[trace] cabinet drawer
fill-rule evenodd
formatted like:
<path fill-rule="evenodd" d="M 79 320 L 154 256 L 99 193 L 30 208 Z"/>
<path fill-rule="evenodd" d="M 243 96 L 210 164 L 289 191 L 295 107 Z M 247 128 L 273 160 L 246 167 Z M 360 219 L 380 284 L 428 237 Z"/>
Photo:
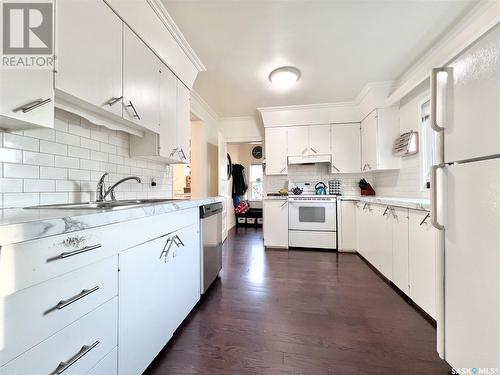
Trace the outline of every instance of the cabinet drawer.
<path fill-rule="evenodd" d="M 120 236 L 120 250 L 124 250 L 166 234 L 199 222 L 199 208 L 197 207 L 164 214 L 153 216 L 121 223 Z"/>
<path fill-rule="evenodd" d="M 3 334 L 3 344 L 0 350 L 0 365 L 4 364 L 99 306 L 117 295 L 117 272 L 118 262 L 117 255 L 104 260 L 15 293 L 0 299 L 0 330 Z"/>
<path fill-rule="evenodd" d="M 0 253 L 0 296 L 5 296 L 26 288 L 108 257 L 118 252 L 118 225 L 110 225 L 44 238 L 10 245 L 2 246 Z"/>
<path fill-rule="evenodd" d="M 118 359 L 117 357 L 118 349 L 115 347 L 112 351 L 105 356 L 98 364 L 87 373 L 87 375 L 110 375 L 117 374 L 118 370 Z"/>
<path fill-rule="evenodd" d="M 54 374 L 57 368 L 60 372 L 64 371 L 65 375 L 84 374 L 94 367 L 103 357 L 117 346 L 117 297 L 111 300 L 31 349 L 7 364 L 0 368 L 0 375 Z"/>

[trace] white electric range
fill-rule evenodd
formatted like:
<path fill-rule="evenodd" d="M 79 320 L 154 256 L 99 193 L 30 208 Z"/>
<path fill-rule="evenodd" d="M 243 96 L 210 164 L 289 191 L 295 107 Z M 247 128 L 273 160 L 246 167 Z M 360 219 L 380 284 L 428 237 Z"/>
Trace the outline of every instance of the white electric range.
<path fill-rule="evenodd" d="M 289 191 L 295 187 L 299 187 L 304 191 L 299 195 L 289 195 L 288 199 L 289 205 L 289 247 L 313 248 L 329 250 L 333 251 L 337 250 L 337 210 L 336 205 L 337 199 L 335 195 L 316 195 L 314 187 L 316 183 L 308 182 L 289 182 Z"/>

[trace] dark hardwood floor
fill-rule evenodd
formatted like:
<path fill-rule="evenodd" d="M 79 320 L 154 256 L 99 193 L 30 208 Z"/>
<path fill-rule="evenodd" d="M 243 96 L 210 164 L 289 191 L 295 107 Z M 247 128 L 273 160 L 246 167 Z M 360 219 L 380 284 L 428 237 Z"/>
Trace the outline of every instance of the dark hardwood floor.
<path fill-rule="evenodd" d="M 447 374 L 451 368 L 436 355 L 435 328 L 365 264 L 357 255 L 304 251 L 264 251 L 261 230 L 241 229 L 231 231 L 225 245 L 222 274 L 179 329 L 171 340 L 147 370 L 147 374 L 387 374 Z"/>

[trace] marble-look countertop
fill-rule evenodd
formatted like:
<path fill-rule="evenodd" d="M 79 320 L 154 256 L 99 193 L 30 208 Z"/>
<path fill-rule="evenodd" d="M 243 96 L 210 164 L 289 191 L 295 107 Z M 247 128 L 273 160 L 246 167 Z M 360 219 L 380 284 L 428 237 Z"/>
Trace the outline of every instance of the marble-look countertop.
<path fill-rule="evenodd" d="M 0 246 L 55 235 L 131 220 L 200 206 L 211 203 L 224 202 L 223 196 L 198 199 L 177 200 L 124 207 L 117 209 L 28 209 L 16 208 L 0 210 Z"/>
<path fill-rule="evenodd" d="M 420 210 L 430 210 L 430 199 L 414 198 L 395 197 L 373 196 L 340 196 L 336 199 L 347 201 L 357 201 L 370 203 L 377 204 L 388 205 L 405 208 Z"/>

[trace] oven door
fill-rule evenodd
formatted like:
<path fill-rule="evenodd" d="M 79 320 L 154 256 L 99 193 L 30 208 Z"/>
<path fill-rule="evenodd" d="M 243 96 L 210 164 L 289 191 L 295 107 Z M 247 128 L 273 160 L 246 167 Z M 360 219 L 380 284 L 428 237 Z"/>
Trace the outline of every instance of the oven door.
<path fill-rule="evenodd" d="M 328 231 L 336 231 L 336 202 L 311 202 L 289 201 L 289 229 L 292 230 Z"/>

